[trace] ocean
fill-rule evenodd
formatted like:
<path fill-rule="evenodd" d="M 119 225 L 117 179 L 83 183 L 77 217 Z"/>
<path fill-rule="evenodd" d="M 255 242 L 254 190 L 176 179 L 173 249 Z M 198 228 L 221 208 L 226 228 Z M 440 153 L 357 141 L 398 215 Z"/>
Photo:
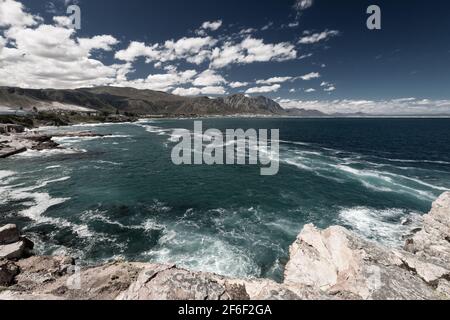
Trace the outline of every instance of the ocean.
<path fill-rule="evenodd" d="M 94 264 L 120 258 L 132 261 L 171 263 L 193 270 L 206 271 L 234 277 L 247 278 L 263 277 L 281 281 L 291 245 L 305 224 L 312 223 L 321 228 L 337 225 L 348 227 L 364 237 L 387 246 L 402 246 L 404 235 L 420 225 L 421 216 L 429 211 L 432 202 L 443 192 L 450 189 L 450 119 L 357 119 L 212 118 L 203 120 L 204 129 L 280 129 L 280 172 L 274 176 L 260 176 L 260 166 L 175 166 L 171 160 L 171 151 L 176 143 L 173 134 L 177 128 L 193 129 L 193 120 L 183 119 L 144 120 L 131 124 L 102 124 L 42 129 L 53 132 L 89 130 L 111 136 L 55 138 L 66 150 L 31 151 L 0 161 L 0 224 L 15 223 L 36 243 L 36 251 L 41 254 L 65 254 L 75 256 L 81 264 Z"/>

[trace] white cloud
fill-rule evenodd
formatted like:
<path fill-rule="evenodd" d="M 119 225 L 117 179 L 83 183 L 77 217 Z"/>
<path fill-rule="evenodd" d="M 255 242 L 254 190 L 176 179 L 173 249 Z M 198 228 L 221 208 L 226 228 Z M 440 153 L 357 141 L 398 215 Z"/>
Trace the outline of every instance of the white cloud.
<path fill-rule="evenodd" d="M 211 87 L 197 88 L 193 87 L 189 88 L 176 88 L 176 89 L 171 92 L 176 95 L 187 96 L 211 95 L 222 95 L 226 93 L 225 89 L 221 86 L 209 86 Z"/>
<path fill-rule="evenodd" d="M 213 86 L 226 83 L 226 81 L 222 76 L 218 74 L 213 70 L 205 70 L 205 71 L 198 75 L 194 82 L 193 81 L 194 86 L 202 86 L 204 87 Z"/>
<path fill-rule="evenodd" d="M 294 8 L 299 11 L 302 11 L 307 9 L 313 6 L 313 0 L 296 0 L 295 5 L 294 3 Z"/>
<path fill-rule="evenodd" d="M 311 73 L 304 75 L 300 77 L 299 78 L 306 81 L 318 78 L 320 78 L 320 74 L 316 72 L 311 72 Z"/>
<path fill-rule="evenodd" d="M 68 27 L 72 26 L 72 22 L 70 18 L 66 16 L 57 16 L 53 17 L 53 20 L 57 26 L 62 27 Z"/>
<path fill-rule="evenodd" d="M 26 12 L 25 12 L 23 4 L 17 1 L 13 0 L 0 0 L 0 27 L 19 27 L 32 26 L 38 24 L 36 23 L 42 19 L 38 16 L 34 16 Z"/>
<path fill-rule="evenodd" d="M 278 91 L 281 87 L 281 85 L 277 84 L 270 86 L 266 86 L 256 87 L 248 89 L 245 93 L 249 94 L 260 93 L 267 93 L 274 92 Z"/>
<path fill-rule="evenodd" d="M 226 89 L 221 86 L 208 86 L 210 87 L 205 87 L 201 89 L 202 94 L 209 95 L 222 95 L 226 94 Z"/>
<path fill-rule="evenodd" d="M 259 80 L 255 83 L 260 84 L 268 84 L 283 83 L 285 82 L 293 79 L 293 77 L 289 77 L 290 76 L 286 77 L 274 77 L 264 80 Z"/>
<path fill-rule="evenodd" d="M 160 53 L 158 49 L 158 44 L 151 46 L 146 46 L 145 43 L 133 41 L 130 44 L 127 49 L 116 52 L 115 57 L 117 59 L 128 62 L 133 62 L 139 57 L 144 57 L 151 61 L 155 61 L 160 57 Z"/>
<path fill-rule="evenodd" d="M 256 29 L 252 28 L 246 28 L 248 29 L 243 29 L 238 33 L 241 35 L 245 35 L 253 33 L 257 31 Z"/>
<path fill-rule="evenodd" d="M 109 35 L 102 35 L 89 38 L 76 38 L 75 30 L 64 27 L 63 19 L 55 19 L 56 25 L 43 24 L 40 18 L 25 12 L 22 4 L 11 0 L 1 0 L 0 5 L 0 15 L 10 12 L 12 14 L 5 20 L 0 19 L 5 27 L 2 38 L 4 47 L 0 52 L 1 67 L 0 72 L 0 85 L 15 86 L 30 88 L 72 88 L 110 84 L 115 81 L 119 70 L 125 70 L 118 65 L 108 66 L 96 59 L 92 58 L 93 50 L 110 51 L 118 42 L 115 38 Z"/>
<path fill-rule="evenodd" d="M 311 53 L 307 54 L 305 54 L 300 56 L 300 57 L 297 58 L 300 60 L 305 59 L 313 56 L 313 54 Z"/>
<path fill-rule="evenodd" d="M 305 92 L 307 93 L 311 93 L 317 91 L 313 88 L 308 88 L 310 89 L 306 89 Z"/>
<path fill-rule="evenodd" d="M 6 45 L 6 41 L 1 35 L 0 38 L 0 55 L 2 51 L 4 46 Z"/>
<path fill-rule="evenodd" d="M 333 86 L 330 86 L 326 88 L 323 90 L 326 92 L 331 92 L 336 90 L 337 89 Z"/>
<path fill-rule="evenodd" d="M 201 89 L 199 88 L 192 87 L 190 88 L 176 88 L 176 89 L 172 91 L 172 94 L 183 96 L 194 96 L 201 95 Z"/>
<path fill-rule="evenodd" d="M 268 44 L 264 44 L 264 41 L 260 39 L 255 39 L 250 37 L 241 42 L 241 47 L 248 53 L 242 58 L 242 62 L 246 63 L 259 62 L 264 62 L 273 60 L 276 61 L 283 61 L 293 59 L 295 59 L 297 55 L 297 51 L 296 51 L 294 46 L 289 43 Z"/>
<path fill-rule="evenodd" d="M 120 81 L 114 83 L 114 85 L 124 87 L 133 87 L 139 89 L 145 89 L 168 92 L 179 86 L 192 83 L 197 73 L 195 70 L 190 70 L 179 72 L 175 70 L 164 74 L 152 74 L 144 79 L 140 79 Z"/>
<path fill-rule="evenodd" d="M 202 29 L 207 30 L 215 31 L 219 29 L 222 25 L 223 24 L 222 20 L 218 20 L 216 21 L 208 21 L 203 23 L 201 27 Z"/>
<path fill-rule="evenodd" d="M 294 45 L 288 42 L 276 43 L 266 43 L 249 35 L 237 40 L 230 38 L 225 43 L 223 38 L 215 39 L 209 36 L 184 37 L 177 40 L 169 40 L 162 43 L 148 44 L 142 42 L 132 41 L 123 49 L 116 52 L 114 56 L 123 63 L 108 65 L 94 57 L 97 51 L 112 51 L 119 42 L 113 35 L 98 35 L 90 37 L 78 37 L 68 18 L 64 16 L 53 17 L 53 24 L 45 24 L 40 16 L 29 14 L 20 2 L 13 0 L 0 0 L 0 81 L 0 85 L 39 88 L 73 88 L 102 85 L 130 86 L 140 89 L 149 89 L 170 92 L 177 92 L 184 95 L 218 95 L 226 93 L 227 80 L 215 70 L 233 64 L 248 64 L 256 62 L 283 61 L 297 58 L 297 52 Z M 248 89 L 246 93 L 265 93 L 278 91 L 282 83 L 298 78 L 288 77 L 273 77 L 269 79 L 257 81 L 258 87 Z M 139 79 L 130 79 L 129 74 L 134 72 L 133 63 L 141 57 L 162 71 Z M 196 65 L 209 61 L 211 69 L 200 72 L 193 70 L 180 71 L 176 66 L 181 59 Z M 215 31 L 222 27 L 222 20 L 204 22 L 201 29 Z M 229 84 L 231 88 L 247 87 L 250 83 L 237 81 Z M 313 73 L 302 77 L 310 79 L 315 77 Z M 253 32 L 255 29 L 247 29 L 244 33 Z"/>
<path fill-rule="evenodd" d="M 205 48 L 212 47 L 217 41 L 210 37 L 199 37 L 189 38 L 185 37 L 176 41 L 170 40 L 165 42 L 164 47 L 168 50 L 163 55 L 164 59 L 169 60 L 173 60 L 191 56 L 199 53 Z"/>
<path fill-rule="evenodd" d="M 239 88 L 244 87 L 249 85 L 249 83 L 247 82 L 242 82 L 236 81 L 238 82 L 232 82 L 228 85 L 232 88 Z"/>
<path fill-rule="evenodd" d="M 274 24 L 273 22 L 270 22 L 268 23 L 261 28 L 262 31 L 265 31 L 270 29 Z"/>
<path fill-rule="evenodd" d="M 220 48 L 215 48 L 212 53 L 211 62 L 211 68 L 222 68 L 231 64 L 247 64 L 257 62 L 277 61 L 278 62 L 295 59 L 297 56 L 297 52 L 292 44 L 286 42 L 275 44 L 265 44 L 263 40 L 250 37 L 248 37 L 240 43 L 227 42 Z"/>
<path fill-rule="evenodd" d="M 149 63 L 157 61 L 161 63 L 183 59 L 191 63 L 198 65 L 209 59 L 211 52 L 209 49 L 216 44 L 216 40 L 210 37 L 193 37 L 191 38 L 185 37 L 176 41 L 172 40 L 168 40 L 163 44 L 157 44 L 147 45 L 142 42 L 131 42 L 128 48 L 119 51 L 115 54 L 115 58 L 127 62 L 132 62 L 141 57 L 146 58 L 146 62 Z"/>
<path fill-rule="evenodd" d="M 339 35 L 339 31 L 333 30 L 326 30 L 320 33 L 316 33 L 302 37 L 298 42 L 301 44 L 311 44 L 318 43 L 318 42 L 330 39 L 332 37 Z"/>

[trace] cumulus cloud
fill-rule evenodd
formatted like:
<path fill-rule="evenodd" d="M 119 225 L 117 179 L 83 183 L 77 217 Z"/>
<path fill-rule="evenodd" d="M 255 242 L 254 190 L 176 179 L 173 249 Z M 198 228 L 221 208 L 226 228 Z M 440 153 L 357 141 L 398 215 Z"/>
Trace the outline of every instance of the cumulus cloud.
<path fill-rule="evenodd" d="M 218 20 L 216 21 L 208 21 L 203 23 L 201 27 L 202 29 L 207 30 L 215 31 L 219 29 L 222 25 L 223 24 L 222 20 Z"/>
<path fill-rule="evenodd" d="M 232 82 L 228 85 L 232 88 L 239 88 L 244 87 L 249 85 L 249 83 L 247 82 L 242 82 L 236 81 L 238 82 Z"/>
<path fill-rule="evenodd" d="M 298 43 L 303 44 L 312 44 L 327 40 L 331 38 L 339 35 L 339 31 L 333 30 L 326 30 L 324 31 L 319 33 L 309 34 L 299 39 Z"/>
<path fill-rule="evenodd" d="M 4 46 L 5 46 L 6 42 L 6 41 L 1 35 L 0 38 L 0 55 L 2 51 Z"/>
<path fill-rule="evenodd" d="M 335 84 L 334 86 L 332 83 L 326 82 L 322 82 L 320 86 L 325 88 L 323 90 L 326 92 L 331 92 L 336 90 Z"/>
<path fill-rule="evenodd" d="M 184 96 L 189 96 L 210 95 L 222 95 L 226 93 L 226 91 L 224 87 L 220 86 L 210 86 L 208 87 L 198 88 L 194 87 L 188 88 L 183 88 L 181 87 L 176 89 L 171 92 L 174 94 Z"/>
<path fill-rule="evenodd" d="M 113 83 L 114 85 L 124 87 L 132 87 L 138 89 L 145 89 L 168 92 L 174 89 L 179 86 L 192 83 L 197 74 L 198 73 L 194 70 L 179 71 L 175 70 L 164 74 L 150 74 L 147 78 L 143 79 L 127 80 L 120 82 Z"/>
<path fill-rule="evenodd" d="M 15 86 L 33 88 L 73 88 L 87 86 L 110 84 L 115 81 L 119 67 L 105 65 L 100 61 L 92 57 L 94 50 L 110 51 L 119 42 L 111 35 L 101 35 L 90 38 L 77 38 L 74 29 L 64 27 L 63 19 L 56 19 L 56 25 L 43 24 L 41 19 L 26 12 L 22 4 L 12 0 L 1 0 L 0 16 L 9 13 L 6 19 L 1 18 L 2 24 L 5 28 L 3 32 L 3 48 L 0 52 L 1 67 L 0 72 L 0 85 Z"/>
<path fill-rule="evenodd" d="M 305 92 L 307 93 L 311 93 L 316 91 L 316 89 L 312 88 L 308 88 L 310 89 L 306 89 Z"/>
<path fill-rule="evenodd" d="M 215 72 L 217 71 L 211 70 L 205 70 L 205 71 L 198 75 L 198 77 L 193 81 L 194 86 L 201 86 L 205 87 L 218 85 L 221 84 L 226 83 L 226 80 L 220 75 Z"/>
<path fill-rule="evenodd" d="M 217 41 L 210 37 L 185 37 L 176 41 L 174 40 L 169 40 L 162 44 L 155 44 L 147 45 L 142 42 L 131 42 L 127 48 L 119 51 L 115 54 L 115 58 L 123 61 L 132 62 L 141 57 L 146 58 L 146 62 L 149 63 L 157 61 L 160 62 L 166 62 L 184 59 L 191 63 L 200 64 L 209 58 L 211 54 L 207 49 L 213 46 Z"/>
<path fill-rule="evenodd" d="M 139 57 L 143 57 L 147 58 L 149 62 L 157 60 L 159 57 L 159 51 L 157 50 L 158 46 L 157 44 L 152 46 L 146 46 L 145 43 L 141 42 L 132 41 L 127 49 L 121 50 L 115 53 L 115 57 L 116 59 L 128 62 L 133 62 Z"/>
<path fill-rule="evenodd" d="M 277 84 L 273 84 L 275 85 L 269 86 L 254 87 L 249 89 L 244 93 L 250 94 L 259 93 L 267 93 L 274 92 L 278 91 L 281 87 L 281 85 Z"/>
<path fill-rule="evenodd" d="M 35 25 L 42 20 L 40 17 L 27 13 L 22 3 L 14 0 L 0 0 L 0 27 L 20 27 L 31 26 Z"/>
<path fill-rule="evenodd" d="M 247 34 L 255 29 L 248 29 L 239 37 L 223 37 L 216 39 L 207 35 L 205 31 L 217 31 L 223 24 L 222 20 L 204 22 L 201 27 L 205 34 L 157 43 L 146 43 L 132 40 L 123 48 L 114 53 L 116 63 L 109 65 L 102 61 L 100 51 L 107 52 L 114 51 L 120 42 L 112 35 L 97 35 L 90 37 L 80 37 L 72 26 L 69 18 L 65 16 L 54 16 L 52 23 L 45 23 L 41 17 L 28 12 L 22 3 L 16 0 L 0 0 L 0 85 L 4 85 L 39 88 L 45 87 L 68 88 L 102 85 L 130 86 L 140 88 L 168 91 L 172 91 L 179 87 L 201 87 L 200 94 L 213 94 L 225 92 L 226 79 L 216 70 L 234 64 L 248 64 L 258 62 L 279 62 L 298 58 L 295 45 L 288 42 L 276 43 L 265 43 L 263 39 L 257 39 Z M 134 72 L 133 65 L 140 57 L 157 69 L 164 70 L 139 79 L 132 79 L 130 74 Z M 179 71 L 175 65 L 179 66 L 182 61 L 198 66 L 207 63 L 206 70 L 198 71 L 193 67 L 185 71 Z M 246 82 L 232 82 L 229 87 L 236 88 L 248 86 Z M 60 11 L 59 6 L 49 6 L 55 13 Z M 278 83 L 273 80 L 263 84 L 271 85 Z"/>
<path fill-rule="evenodd" d="M 294 45 L 287 42 L 272 44 L 265 44 L 263 40 L 250 37 L 246 37 L 242 42 L 238 43 L 227 42 L 220 48 L 214 48 L 211 58 L 211 68 L 221 68 L 233 64 L 247 64 L 257 62 L 262 62 L 275 61 L 280 62 L 295 59 L 297 56 L 297 52 Z"/>
<path fill-rule="evenodd" d="M 23 4 L 16 0 L 0 0 L 0 85 L 16 86 L 31 88 L 73 88 L 106 85 L 123 86 L 171 92 L 184 95 L 218 95 L 227 93 L 225 87 L 236 88 L 248 87 L 251 83 L 235 81 L 230 83 L 219 73 L 219 69 L 235 64 L 249 64 L 259 62 L 278 62 L 297 59 L 297 51 L 295 45 L 289 42 L 269 43 L 249 35 L 256 29 L 244 29 L 240 36 L 215 38 L 207 35 L 205 31 L 217 31 L 223 24 L 221 20 L 204 22 L 201 27 L 205 34 L 169 40 L 159 43 L 147 43 L 136 41 L 131 41 L 114 53 L 115 63 L 109 65 L 101 61 L 101 53 L 114 51 L 120 42 L 112 35 L 97 35 L 89 37 L 80 37 L 72 26 L 69 18 L 65 16 L 54 16 L 52 23 L 45 23 L 42 18 L 27 11 Z M 308 80 L 321 75 L 312 73 L 301 77 L 275 77 L 256 81 L 257 86 L 246 91 L 248 93 L 266 93 L 279 91 L 282 83 L 300 78 Z M 152 64 L 158 71 L 135 80 L 130 76 L 134 71 L 134 63 L 140 58 L 144 58 L 146 63 Z M 184 70 L 178 70 L 182 61 L 195 65 Z M 206 65 L 206 70 L 197 70 L 202 64 Z M 310 53 L 299 58 L 309 57 Z"/>

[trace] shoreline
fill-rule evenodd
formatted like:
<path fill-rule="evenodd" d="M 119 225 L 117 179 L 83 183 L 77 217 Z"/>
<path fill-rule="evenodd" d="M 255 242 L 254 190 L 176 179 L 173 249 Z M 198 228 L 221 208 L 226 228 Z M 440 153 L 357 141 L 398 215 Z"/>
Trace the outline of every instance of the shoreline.
<path fill-rule="evenodd" d="M 10 123 L 5 123 L 2 125 L 11 125 L 23 127 L 23 131 L 19 133 L 4 133 L 0 131 L 0 159 L 7 158 L 30 150 L 48 150 L 60 148 L 57 143 L 51 143 L 52 135 L 38 133 L 41 128 L 56 128 L 89 125 L 114 124 L 136 123 L 140 121 L 163 120 L 184 120 L 215 119 L 234 119 L 238 118 L 247 119 L 305 119 L 309 120 L 328 119 L 364 119 L 368 120 L 373 119 L 450 119 L 450 116 L 349 116 L 335 117 L 337 116 L 310 117 L 255 114 L 214 115 L 178 116 L 146 115 L 132 117 L 120 115 L 108 116 L 103 118 L 86 116 L 79 114 L 75 115 L 80 118 L 68 120 L 59 124 L 61 115 L 54 113 L 46 113 L 45 116 L 52 118 L 53 123 L 45 123 L 38 119 L 38 115 L 22 114 L 24 115 L 10 115 L 0 114 L 0 123 L 7 121 L 1 117 L 11 120 Z M 34 143 L 30 143 L 33 139 L 41 140 Z M 87 130 L 86 132 L 79 132 L 80 134 L 87 133 L 94 134 Z M 58 135 L 63 138 L 66 135 Z"/>
<path fill-rule="evenodd" d="M 290 258 L 285 268 L 283 282 L 279 283 L 266 279 L 236 279 L 203 272 L 195 272 L 177 268 L 175 264 L 163 265 L 159 264 L 116 261 L 96 266 L 77 267 L 71 257 L 27 256 L 26 247 L 17 245 L 13 258 L 0 260 L 0 300 L 424 300 L 450 300 L 450 210 L 450 192 L 446 192 L 435 201 L 431 210 L 424 218 L 423 226 L 408 236 L 403 248 L 390 248 L 364 239 L 345 228 L 333 226 L 321 231 L 311 224 L 306 225 L 290 248 Z M 5 245 L 5 227 L 0 229 L 0 254 L 4 254 L 13 244 Z M 14 240 L 24 239 L 14 230 Z M 8 226 L 7 230 L 13 230 L 14 226 Z"/>

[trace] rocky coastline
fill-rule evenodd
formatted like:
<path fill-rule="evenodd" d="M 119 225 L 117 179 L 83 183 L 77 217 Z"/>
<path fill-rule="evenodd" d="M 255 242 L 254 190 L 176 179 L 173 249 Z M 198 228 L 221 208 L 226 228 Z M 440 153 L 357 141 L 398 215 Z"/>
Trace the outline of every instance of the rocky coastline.
<path fill-rule="evenodd" d="M 204 300 L 435 300 L 450 300 L 450 192 L 446 192 L 436 200 L 430 213 L 424 216 L 422 228 L 409 235 L 403 248 L 388 248 L 376 243 L 365 240 L 345 228 L 336 226 L 321 231 L 312 225 L 306 225 L 290 249 L 290 259 L 286 266 L 284 281 L 280 283 L 265 279 L 232 279 L 214 274 L 184 270 L 172 265 L 116 261 L 103 265 L 79 268 L 71 257 L 32 256 L 32 242 L 21 236 L 14 224 L 0 228 L 0 300 Z"/>
<path fill-rule="evenodd" d="M 62 149 L 60 145 L 53 140 L 53 138 L 64 137 L 104 137 L 105 135 L 98 134 L 90 131 L 70 132 L 55 134 L 51 135 L 42 133 L 35 131 L 24 131 L 22 132 L 17 132 L 4 134 L 0 134 L 0 159 L 7 158 L 30 150 L 41 151 L 45 150 Z"/>

